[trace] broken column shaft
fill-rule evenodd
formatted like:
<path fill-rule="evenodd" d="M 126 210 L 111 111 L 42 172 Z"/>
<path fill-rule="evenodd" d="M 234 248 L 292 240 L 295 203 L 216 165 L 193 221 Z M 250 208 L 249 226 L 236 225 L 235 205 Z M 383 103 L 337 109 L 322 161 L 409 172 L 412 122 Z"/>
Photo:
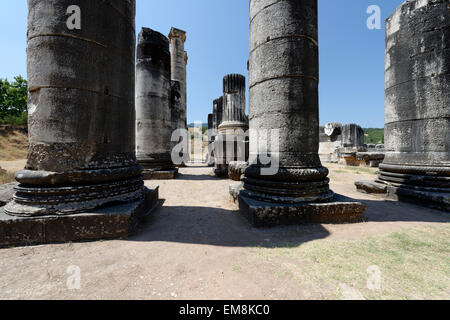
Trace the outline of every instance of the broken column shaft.
<path fill-rule="evenodd" d="M 144 178 L 148 180 L 163 178 L 173 178 L 177 172 L 171 159 L 172 144 L 171 139 L 173 130 L 171 105 L 171 76 L 169 42 L 167 38 L 160 33 L 144 27 L 139 35 L 138 44 L 136 71 L 137 75 L 136 102 L 136 149 L 137 159 L 144 168 Z"/>
<path fill-rule="evenodd" d="M 422 205 L 450 211 L 450 189 L 450 57 L 449 53 L 450 27 L 450 12 L 446 1 L 433 0 L 421 1 L 406 1 L 386 20 L 385 113 L 385 141 L 386 155 L 384 161 L 380 166 L 379 178 L 376 182 L 364 181 L 356 183 L 359 190 L 367 192 L 387 193 L 389 198 L 414 202 Z"/>
<path fill-rule="evenodd" d="M 246 135 L 248 128 L 248 121 L 245 113 L 246 105 L 246 80 L 244 76 L 239 74 L 228 74 L 223 79 L 223 120 L 219 127 L 220 136 L 219 138 L 222 142 L 217 151 L 216 160 L 216 176 L 229 175 L 231 163 L 236 174 L 232 175 L 234 180 L 239 180 L 240 176 L 238 168 L 245 168 L 248 160 L 248 136 Z"/>
<path fill-rule="evenodd" d="M 232 132 L 238 129 L 245 131 L 248 129 L 248 124 L 245 113 L 246 103 L 246 97 L 245 92 L 246 88 L 245 77 L 238 74 L 231 74 L 224 77 L 223 82 L 223 120 L 219 127 L 220 133 Z"/>

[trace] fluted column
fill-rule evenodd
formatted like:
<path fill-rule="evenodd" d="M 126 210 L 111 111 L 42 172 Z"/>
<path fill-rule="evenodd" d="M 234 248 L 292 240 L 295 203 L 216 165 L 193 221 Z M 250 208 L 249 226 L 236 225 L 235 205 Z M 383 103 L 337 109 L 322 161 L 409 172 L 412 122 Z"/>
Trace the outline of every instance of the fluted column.
<path fill-rule="evenodd" d="M 147 28 L 143 28 L 139 35 L 137 55 L 137 61 L 136 70 L 137 74 L 136 105 L 136 123 L 137 147 L 136 152 L 138 161 L 144 168 L 144 177 L 148 171 L 150 175 L 155 171 L 163 171 L 175 169 L 171 158 L 172 144 L 171 140 L 172 132 L 172 124 L 170 102 L 171 95 L 170 62 L 169 41 L 165 36 L 160 33 Z"/>
<path fill-rule="evenodd" d="M 223 82 L 223 109 L 224 107 L 223 121 L 219 128 L 222 133 L 227 133 L 225 132 L 233 133 L 233 131 L 239 129 L 245 131 L 248 129 L 248 124 L 245 113 L 246 103 L 246 97 L 245 92 L 246 88 L 245 77 L 238 74 L 231 74 L 224 77 Z"/>
<path fill-rule="evenodd" d="M 223 121 L 224 110 L 223 97 L 223 96 L 219 98 L 213 101 L 213 107 L 216 115 L 215 118 L 216 129 L 218 130 Z"/>
<path fill-rule="evenodd" d="M 262 165 L 256 163 L 246 170 L 243 194 L 248 197 L 269 202 L 282 203 L 295 203 L 309 201 L 325 201 L 331 199 L 334 194 L 329 188 L 328 170 L 322 166 L 318 155 L 319 137 L 318 81 L 319 83 L 318 47 L 317 0 L 288 0 L 284 1 L 270 0 L 250 0 L 250 59 L 249 64 L 250 86 L 250 129 L 259 130 L 277 130 L 279 134 L 279 141 L 273 141 L 268 147 L 269 154 L 276 151 L 273 147 L 273 143 L 279 143 L 279 156 L 280 168 L 275 175 L 266 176 L 261 174 Z M 255 150 L 256 140 L 251 140 L 251 150 Z M 253 154 L 257 159 L 260 154 Z"/>
<path fill-rule="evenodd" d="M 26 169 L 17 173 L 16 178 L 21 184 L 12 202 L 5 208 L 8 214 L 25 216 L 56 215 L 81 212 L 117 201 L 127 202 L 141 197 L 143 192 L 142 167 L 136 162 L 135 151 L 134 109 L 135 49 L 135 1 L 112 0 L 107 2 L 86 0 L 76 1 L 82 12 L 81 29 L 68 30 L 67 23 L 68 16 L 65 11 L 74 3 L 68 0 L 45 1 L 29 0 L 27 55 L 29 90 L 28 110 L 29 118 L 29 148 Z"/>

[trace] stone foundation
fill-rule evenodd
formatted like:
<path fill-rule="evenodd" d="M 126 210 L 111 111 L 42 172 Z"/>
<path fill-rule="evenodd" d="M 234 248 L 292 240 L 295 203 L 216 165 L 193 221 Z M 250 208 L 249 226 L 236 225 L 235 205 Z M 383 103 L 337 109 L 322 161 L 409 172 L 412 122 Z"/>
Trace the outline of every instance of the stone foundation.
<path fill-rule="evenodd" d="M 367 207 L 363 204 L 343 196 L 337 195 L 330 201 L 325 203 L 309 203 L 287 204 L 278 204 L 259 201 L 249 198 L 239 194 L 240 187 L 235 186 L 230 186 L 230 193 L 235 202 L 238 201 L 241 214 L 247 218 L 252 226 L 257 228 L 266 227 L 272 227 L 286 225 L 313 223 L 338 224 L 345 223 L 356 223 L 364 221 L 363 213 Z"/>
<path fill-rule="evenodd" d="M 16 217 L 7 215 L 1 207 L 0 212 L 0 247 L 5 247 L 31 245 L 54 243 L 61 243 L 73 241 L 91 241 L 105 239 L 112 239 L 125 238 L 136 232 L 141 220 L 147 217 L 158 206 L 158 199 L 159 187 L 155 186 L 148 189 L 146 187 L 144 192 L 145 196 L 141 199 L 130 203 L 113 205 L 98 209 L 85 213 L 60 216 Z"/>
<path fill-rule="evenodd" d="M 359 192 L 373 194 L 383 194 L 386 198 L 390 200 L 407 202 L 443 211 L 450 212 L 450 193 L 436 192 L 431 188 L 428 190 L 401 185 L 395 185 L 378 181 L 357 181 L 355 184 Z"/>
<path fill-rule="evenodd" d="M 177 176 L 179 172 L 178 168 L 174 168 L 176 169 L 163 171 L 158 171 L 144 170 L 143 174 L 144 178 L 144 180 L 168 180 L 175 179 Z"/>

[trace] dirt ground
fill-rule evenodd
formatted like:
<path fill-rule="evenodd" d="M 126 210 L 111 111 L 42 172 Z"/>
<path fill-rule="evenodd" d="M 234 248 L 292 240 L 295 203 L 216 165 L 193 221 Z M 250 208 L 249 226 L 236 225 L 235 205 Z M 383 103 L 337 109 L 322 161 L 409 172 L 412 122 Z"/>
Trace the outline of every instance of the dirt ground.
<path fill-rule="evenodd" d="M 450 216 L 441 212 L 403 203 L 384 201 L 381 197 L 357 193 L 353 184 L 357 180 L 374 178 L 374 171 L 332 165 L 330 177 L 335 192 L 363 201 L 367 206 L 365 223 L 345 225 L 310 225 L 258 230 L 251 228 L 239 214 L 236 206 L 228 197 L 228 187 L 233 181 L 217 179 L 211 175 L 211 168 L 196 166 L 181 169 L 181 177 L 171 181 L 158 181 L 163 204 L 143 226 L 139 234 L 126 240 L 63 244 L 4 249 L 0 251 L 0 299 L 298 299 L 443 298 L 450 299 L 448 224 Z M 365 287 L 367 276 L 366 269 L 373 264 L 379 265 L 386 274 L 385 288 L 373 296 Z M 417 264 L 407 253 L 424 253 L 422 270 L 410 275 L 404 268 Z M 427 268 L 427 263 L 437 279 L 432 290 L 422 284 L 427 279 L 419 275 Z M 67 285 L 73 278 L 72 270 L 80 270 L 81 289 L 70 290 Z M 422 238 L 429 238 L 439 233 L 444 242 L 429 243 Z M 405 240 L 408 234 L 420 236 L 422 240 Z M 395 284 L 403 275 L 405 279 L 403 284 Z"/>

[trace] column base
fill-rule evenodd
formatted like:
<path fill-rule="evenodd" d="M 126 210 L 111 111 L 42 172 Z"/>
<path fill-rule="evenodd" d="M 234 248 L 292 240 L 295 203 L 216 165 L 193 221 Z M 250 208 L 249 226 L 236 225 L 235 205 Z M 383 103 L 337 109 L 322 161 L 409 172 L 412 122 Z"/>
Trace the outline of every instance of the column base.
<path fill-rule="evenodd" d="M 159 192 L 159 186 L 153 186 L 149 189 L 145 188 L 144 193 L 144 197 L 136 201 L 124 204 L 109 205 L 86 213 L 57 216 L 21 217 L 10 216 L 5 213 L 3 208 L 0 208 L 0 247 L 5 247 L 31 245 L 54 243 L 61 243 L 73 241 L 91 241 L 105 239 L 111 239 L 126 238 L 136 232 L 141 220 L 149 216 L 152 211 L 158 206 Z"/>
<path fill-rule="evenodd" d="M 343 196 L 335 195 L 331 201 L 323 203 L 309 203 L 287 204 L 281 204 L 264 202 L 248 198 L 240 194 L 240 186 L 230 186 L 230 193 L 234 200 L 238 201 L 241 214 L 247 218 L 252 226 L 257 228 L 266 227 L 272 227 L 284 225 L 294 225 L 310 223 L 328 224 L 357 223 L 364 221 L 363 213 L 367 207 L 363 204 Z"/>
<path fill-rule="evenodd" d="M 144 170 L 143 174 L 144 178 L 144 180 L 171 180 L 176 178 L 179 172 L 178 168 L 176 168 L 172 170 Z"/>
<path fill-rule="evenodd" d="M 378 181 L 372 181 L 359 181 L 355 183 L 356 187 L 359 192 L 371 194 L 383 194 L 388 200 L 400 201 L 412 203 L 422 206 L 440 210 L 450 212 L 450 192 L 435 192 L 431 190 L 420 190 L 420 186 L 416 188 L 398 185 L 397 186 L 389 183 L 377 180 Z"/>
<path fill-rule="evenodd" d="M 229 179 L 236 181 L 241 181 L 242 176 L 245 174 L 245 171 L 249 166 L 248 162 L 236 161 L 232 161 L 234 162 L 230 162 L 229 166 L 228 175 Z"/>
<path fill-rule="evenodd" d="M 226 165 L 216 165 L 214 171 L 215 176 L 219 178 L 227 178 L 228 176 L 228 166 Z"/>

